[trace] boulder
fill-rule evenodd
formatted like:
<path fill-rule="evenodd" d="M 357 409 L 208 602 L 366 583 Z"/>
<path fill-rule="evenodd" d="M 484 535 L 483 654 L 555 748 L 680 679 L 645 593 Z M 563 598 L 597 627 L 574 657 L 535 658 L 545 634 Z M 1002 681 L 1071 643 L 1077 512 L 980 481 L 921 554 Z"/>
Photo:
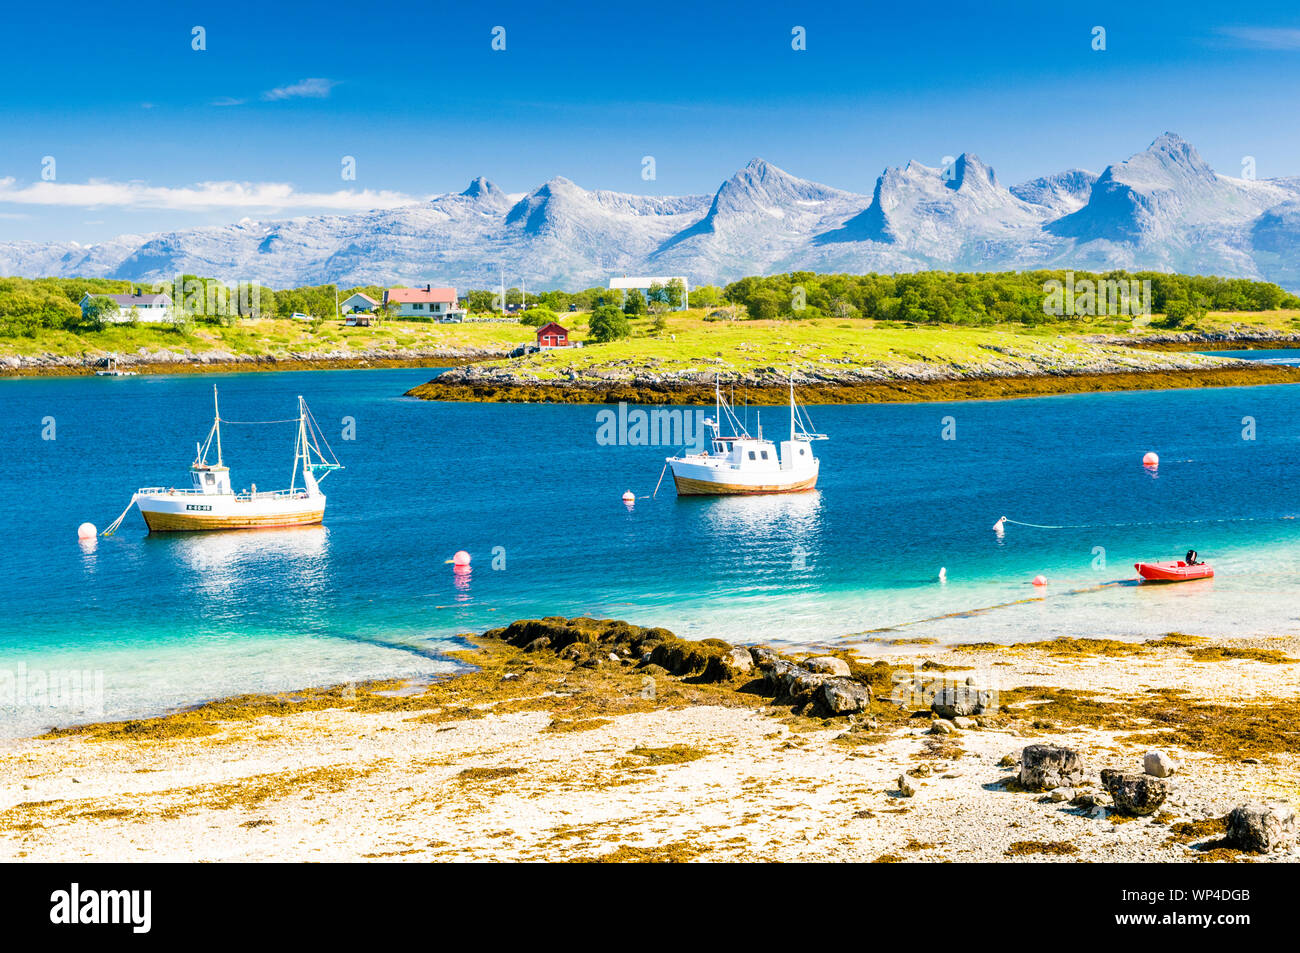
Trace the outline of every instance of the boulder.
<path fill-rule="evenodd" d="M 1109 795 L 1101 792 L 1085 792 L 1077 793 L 1071 800 L 1071 804 L 1086 810 L 1109 807 L 1114 802 Z"/>
<path fill-rule="evenodd" d="M 778 659 L 770 662 L 765 669 L 760 664 L 760 670 L 764 672 L 763 676 L 766 688 L 766 694 L 779 698 L 784 696 L 786 692 L 786 677 L 798 668 L 791 663 Z"/>
<path fill-rule="evenodd" d="M 1144 770 L 1146 774 L 1160 778 L 1170 777 L 1178 771 L 1180 767 L 1179 762 L 1166 752 L 1155 750 L 1146 752 L 1143 759 Z"/>
<path fill-rule="evenodd" d="M 1153 814 L 1164 802 L 1170 791 L 1169 783 L 1163 779 L 1144 774 L 1106 769 L 1101 772 L 1101 784 L 1110 794 L 1119 813 L 1129 816 L 1140 816 Z"/>
<path fill-rule="evenodd" d="M 1063 802 L 1072 800 L 1075 796 L 1075 790 L 1071 787 L 1058 787 L 1053 789 L 1049 793 L 1049 799 L 1053 802 Z"/>
<path fill-rule="evenodd" d="M 1087 772 L 1082 756 L 1077 750 L 1053 745 L 1036 744 L 1025 747 L 1021 754 L 1020 783 L 1028 789 L 1048 791 L 1059 787 L 1077 785 L 1084 780 Z"/>
<path fill-rule="evenodd" d="M 829 677 L 824 675 L 809 672 L 796 666 L 791 666 L 781 679 L 780 688 L 776 696 L 776 701 L 798 704 L 806 704 L 814 700 L 814 694 Z"/>
<path fill-rule="evenodd" d="M 949 685 L 936 692 L 931 702 L 931 710 L 943 718 L 967 717 L 979 714 L 992 704 L 990 692 L 966 685 Z"/>
<path fill-rule="evenodd" d="M 951 721 L 941 718 L 937 718 L 932 720 L 930 731 L 933 734 L 945 735 L 954 733 L 956 729 L 955 725 Z"/>
<path fill-rule="evenodd" d="M 753 658 L 749 649 L 742 647 L 734 647 L 725 652 L 710 659 L 705 670 L 704 679 L 711 682 L 728 681 L 751 671 L 754 666 Z"/>
<path fill-rule="evenodd" d="M 543 636 L 533 640 L 523 647 L 525 652 L 535 652 L 543 650 L 550 647 L 551 641 L 550 637 Z"/>
<path fill-rule="evenodd" d="M 829 678 L 821 684 L 817 693 L 818 708 L 830 715 L 840 715 L 856 713 L 867 708 L 871 701 L 871 691 L 867 686 L 848 678 Z"/>
<path fill-rule="evenodd" d="M 969 717 L 957 716 L 951 720 L 955 727 L 961 730 L 973 730 L 977 728 L 978 724 L 975 719 Z"/>
<path fill-rule="evenodd" d="M 842 659 L 832 656 L 823 656 L 806 659 L 802 666 L 812 672 L 825 674 L 840 677 L 847 677 L 851 674 L 849 665 Z"/>
<path fill-rule="evenodd" d="M 905 774 L 901 774 L 898 779 L 897 784 L 900 794 L 905 797 L 912 797 L 916 792 L 916 788 L 910 778 Z"/>
<path fill-rule="evenodd" d="M 1288 849 L 1295 841 L 1297 828 L 1295 811 L 1289 803 L 1264 804 L 1260 803 L 1251 803 L 1238 806 L 1228 813 L 1226 820 L 1226 839 L 1229 844 L 1241 850 L 1262 853 Z"/>
<path fill-rule="evenodd" d="M 775 667 L 778 663 L 785 664 L 775 652 L 763 647 L 755 647 L 749 650 L 754 663 L 761 671 L 767 672 Z"/>

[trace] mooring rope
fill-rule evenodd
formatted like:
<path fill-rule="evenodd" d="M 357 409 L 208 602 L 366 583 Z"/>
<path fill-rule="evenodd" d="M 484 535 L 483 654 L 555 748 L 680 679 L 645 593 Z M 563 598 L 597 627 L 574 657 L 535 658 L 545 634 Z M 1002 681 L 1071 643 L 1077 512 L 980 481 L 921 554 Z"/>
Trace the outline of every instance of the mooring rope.
<path fill-rule="evenodd" d="M 655 489 L 650 498 L 654 499 L 657 495 L 664 476 L 668 468 L 668 464 L 665 464 L 655 488 Z"/>
<path fill-rule="evenodd" d="M 1181 524 L 1229 523 L 1240 522 L 1267 522 L 1297 519 L 1293 514 L 1282 516 L 1250 517 L 1235 517 L 1161 520 L 1152 521 L 1076 524 L 1040 524 L 1015 520 L 1005 517 L 1000 518 L 994 526 L 1003 523 L 1050 530 L 1136 527 Z"/>
<path fill-rule="evenodd" d="M 138 494 L 133 494 L 129 503 L 120 516 L 107 527 L 100 535 L 106 537 L 112 536 L 117 530 L 132 507 L 137 501 Z"/>

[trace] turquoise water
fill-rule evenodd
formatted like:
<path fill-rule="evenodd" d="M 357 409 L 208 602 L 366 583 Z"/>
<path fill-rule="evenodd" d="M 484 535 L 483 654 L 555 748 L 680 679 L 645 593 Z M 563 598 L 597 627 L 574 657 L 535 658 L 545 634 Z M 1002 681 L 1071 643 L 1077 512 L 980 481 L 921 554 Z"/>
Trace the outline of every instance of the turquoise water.
<path fill-rule="evenodd" d="M 832 439 L 817 446 L 823 473 L 817 492 L 785 497 L 678 500 L 668 480 L 656 499 L 624 506 L 621 493 L 651 494 L 669 447 L 600 445 L 596 407 L 429 403 L 400 396 L 431 371 L 409 369 L 170 377 L 0 380 L 0 516 L 6 529 L 0 607 L 0 732 L 16 734 L 83 718 L 141 714 L 220 695 L 394 675 L 428 675 L 451 668 L 439 654 L 457 636 L 532 615 L 592 613 L 668 627 L 686 636 L 797 642 L 926 636 L 953 641 L 1080 635 L 1142 636 L 1176 630 L 1209 634 L 1300 631 L 1298 595 L 1300 424 L 1294 385 L 939 404 L 813 407 L 812 418 Z M 75 538 L 78 523 L 109 524 L 138 486 L 179 483 L 209 422 L 214 381 L 227 418 L 253 421 L 288 417 L 302 393 L 346 468 L 324 481 L 329 500 L 325 526 L 287 531 L 149 536 L 135 511 L 117 535 L 85 548 Z M 276 487 L 288 481 L 293 424 L 226 428 L 225 452 L 236 486 Z M 1215 580 L 1161 588 L 1130 585 L 1135 560 L 1176 557 L 1193 546 L 1217 568 Z M 34 684 L 84 672 L 103 687 L 43 701 Z M 445 562 L 460 548 L 473 554 L 473 573 L 457 576 Z M 1010 526 L 1000 538 L 991 526 L 999 516 L 1063 529 Z M 1162 456 L 1154 473 L 1139 463 L 1148 449 Z M 783 416 L 774 408 L 763 415 L 770 435 Z M 942 440 L 946 416 L 954 418 L 956 440 Z M 982 612 L 975 610 L 1042 595 L 1043 599 Z M 1045 592 L 1028 584 L 1040 572 L 1050 580 Z M 344 439 L 345 417 L 355 420 L 355 439 Z"/>
<path fill-rule="evenodd" d="M 1275 349 L 1263 349 L 1210 351 L 1200 352 L 1209 355 L 1255 361 L 1266 363 L 1288 365 L 1295 365 L 1300 364 L 1300 349 L 1290 348 L 1279 348 Z"/>

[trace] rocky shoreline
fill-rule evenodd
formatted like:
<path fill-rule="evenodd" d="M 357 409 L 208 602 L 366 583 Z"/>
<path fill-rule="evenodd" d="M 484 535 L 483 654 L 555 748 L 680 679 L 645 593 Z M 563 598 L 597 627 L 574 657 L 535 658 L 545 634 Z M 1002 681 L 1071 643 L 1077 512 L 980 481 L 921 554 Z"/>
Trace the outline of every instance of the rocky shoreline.
<path fill-rule="evenodd" d="M 1078 638 L 1015 645 L 897 646 L 884 656 L 834 648 L 794 651 L 690 639 L 617 620 L 551 618 L 520 621 L 465 640 L 464 673 L 426 685 L 391 682 L 226 699 L 162 717 L 60 729 L 37 739 L 0 743 L 0 860 L 174 860 L 915 861 L 1215 861 L 1300 861 L 1292 802 L 1300 780 L 1300 735 L 1291 716 L 1300 687 L 1299 638 L 1209 641 L 1176 634 L 1141 642 Z"/>
<path fill-rule="evenodd" d="M 1284 349 L 1300 347 L 1300 332 L 1284 332 L 1262 329 L 1250 330 L 1235 330 L 1228 332 L 1164 332 L 1138 338 L 1124 337 L 1101 337 L 1096 339 L 1098 343 L 1116 343 L 1143 350 L 1178 352 L 1216 350 L 1253 350 Z"/>
<path fill-rule="evenodd" d="M 995 399 L 1112 391 L 1219 387 L 1300 382 L 1300 367 L 1225 361 L 1218 363 L 1095 372 L 1022 374 L 916 375 L 849 372 L 837 377 L 797 375 L 795 381 L 801 401 L 810 404 L 832 404 Z M 595 404 L 621 402 L 651 404 L 712 404 L 714 388 L 712 375 L 663 377 L 639 374 L 628 380 L 600 380 L 577 378 L 560 381 L 532 380 L 469 364 L 409 390 L 406 395 L 429 400 L 456 401 Z M 788 383 L 777 374 L 748 375 L 728 384 L 751 405 L 779 405 L 788 401 Z"/>
<path fill-rule="evenodd" d="M 495 350 L 467 347 L 412 350 L 381 349 L 289 352 L 252 356 L 223 351 L 157 350 L 140 349 L 137 353 L 114 355 L 118 369 L 143 374 L 195 374 L 221 372 L 270 371 L 399 367 L 453 367 L 503 357 L 503 353 Z M 26 377 L 47 376 L 90 376 L 107 365 L 108 354 L 90 353 L 75 356 L 47 354 L 0 356 L 0 376 Z"/>

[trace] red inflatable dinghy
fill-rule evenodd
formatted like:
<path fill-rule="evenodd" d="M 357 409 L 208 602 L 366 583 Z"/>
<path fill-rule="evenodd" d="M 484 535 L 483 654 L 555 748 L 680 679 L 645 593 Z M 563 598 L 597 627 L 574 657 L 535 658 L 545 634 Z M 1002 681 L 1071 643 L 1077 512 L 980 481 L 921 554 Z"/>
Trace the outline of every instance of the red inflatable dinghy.
<path fill-rule="evenodd" d="M 1143 582 L 1177 582 L 1214 577 L 1214 570 L 1205 563 L 1190 564 L 1183 560 L 1158 562 L 1138 563 L 1134 566 Z"/>

